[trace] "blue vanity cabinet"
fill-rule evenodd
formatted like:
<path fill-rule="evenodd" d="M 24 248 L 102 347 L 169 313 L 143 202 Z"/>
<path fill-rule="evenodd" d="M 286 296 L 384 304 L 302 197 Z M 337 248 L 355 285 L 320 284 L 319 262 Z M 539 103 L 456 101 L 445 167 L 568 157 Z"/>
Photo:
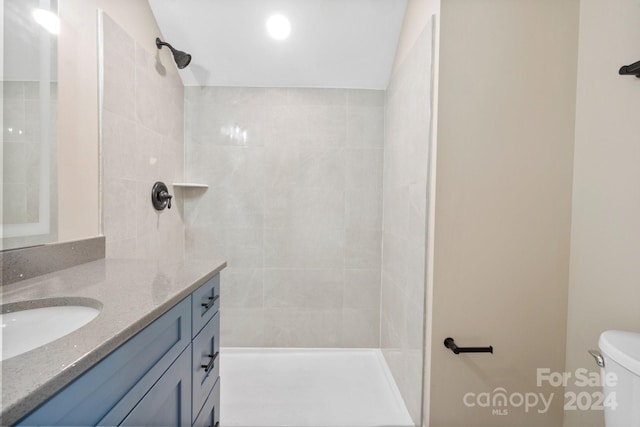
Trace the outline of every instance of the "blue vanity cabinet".
<path fill-rule="evenodd" d="M 77 379 L 63 389 L 18 423 L 25 426 L 82 425 L 117 425 L 132 409 L 185 349 L 191 344 L 191 314 L 189 297 L 175 306 Z"/>
<path fill-rule="evenodd" d="M 219 352 L 219 299 L 214 297 L 219 296 L 219 276 L 218 274 L 172 308 L 16 424 L 26 426 L 42 425 L 156 426 L 191 426 L 204 408 L 219 408 L 219 387 L 216 396 L 214 384 L 219 384 L 219 356 L 211 357 Z"/>
<path fill-rule="evenodd" d="M 220 296 L 220 285 L 219 274 L 192 294 L 192 331 L 193 335 L 192 356 L 192 410 L 193 426 L 199 426 L 214 427 L 219 420 L 220 393 L 219 388 L 219 346 L 220 316 L 219 312 Z"/>

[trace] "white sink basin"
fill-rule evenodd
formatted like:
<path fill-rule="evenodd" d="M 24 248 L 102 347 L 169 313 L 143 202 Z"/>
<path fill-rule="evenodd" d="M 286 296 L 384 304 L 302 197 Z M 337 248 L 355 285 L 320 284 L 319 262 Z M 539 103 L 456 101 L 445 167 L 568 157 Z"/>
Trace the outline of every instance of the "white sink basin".
<path fill-rule="evenodd" d="M 8 312 L 3 308 L 4 314 L 0 314 L 1 333 L 0 347 L 1 361 L 10 358 L 44 345 L 62 337 L 76 330 L 91 321 L 100 313 L 99 309 L 93 307 L 80 305 L 56 305 L 44 307 L 20 310 Z"/>

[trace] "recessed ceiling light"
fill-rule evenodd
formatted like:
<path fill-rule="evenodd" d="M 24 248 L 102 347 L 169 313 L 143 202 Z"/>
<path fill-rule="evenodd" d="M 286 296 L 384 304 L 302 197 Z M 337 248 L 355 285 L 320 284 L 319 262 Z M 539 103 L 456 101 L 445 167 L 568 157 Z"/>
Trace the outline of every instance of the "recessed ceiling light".
<path fill-rule="evenodd" d="M 291 25 L 288 19 L 284 15 L 278 14 L 274 14 L 268 18 L 266 26 L 269 34 L 273 39 L 278 40 L 282 40 L 286 39 L 289 35 L 291 31 Z"/>
<path fill-rule="evenodd" d="M 51 11 L 43 9 L 35 9 L 32 14 L 35 21 L 49 32 L 52 34 L 59 34 L 60 24 L 59 17 Z"/>

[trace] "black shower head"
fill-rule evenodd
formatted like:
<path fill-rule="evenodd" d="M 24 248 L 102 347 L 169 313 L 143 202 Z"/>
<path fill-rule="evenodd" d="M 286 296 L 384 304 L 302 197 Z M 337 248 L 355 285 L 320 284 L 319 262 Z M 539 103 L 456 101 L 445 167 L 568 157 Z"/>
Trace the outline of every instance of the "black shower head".
<path fill-rule="evenodd" d="M 182 51 L 173 48 L 169 43 L 163 42 L 158 38 L 156 38 L 156 45 L 159 50 L 163 46 L 167 46 L 171 51 L 178 68 L 182 69 L 188 66 L 191 60 L 191 55 Z"/>

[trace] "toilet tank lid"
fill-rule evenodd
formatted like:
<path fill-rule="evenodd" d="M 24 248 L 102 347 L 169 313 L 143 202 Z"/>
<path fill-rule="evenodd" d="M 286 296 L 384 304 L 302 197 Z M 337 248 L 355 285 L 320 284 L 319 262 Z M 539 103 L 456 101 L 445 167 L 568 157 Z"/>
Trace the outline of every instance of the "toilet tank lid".
<path fill-rule="evenodd" d="M 599 343 L 600 350 L 619 364 L 635 374 L 640 376 L 640 333 L 614 330 L 604 331 L 600 336 Z"/>

